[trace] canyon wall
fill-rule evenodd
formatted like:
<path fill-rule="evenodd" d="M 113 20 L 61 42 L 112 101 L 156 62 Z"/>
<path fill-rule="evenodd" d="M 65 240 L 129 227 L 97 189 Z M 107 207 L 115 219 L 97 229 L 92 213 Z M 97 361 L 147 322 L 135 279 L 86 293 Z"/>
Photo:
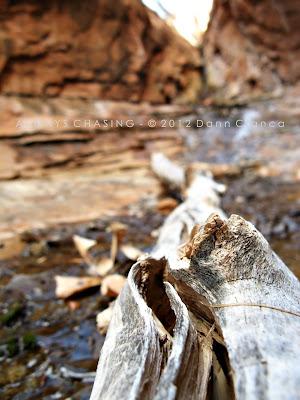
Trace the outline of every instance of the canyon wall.
<path fill-rule="evenodd" d="M 139 0 L 91 0 L 87 2 L 76 0 L 27 1 L 23 0 L 7 1 L 1 0 L 0 5 L 0 94 L 7 95 L 90 98 L 134 101 L 149 101 L 154 103 L 179 102 L 184 103 L 196 101 L 201 90 L 200 61 L 199 51 L 182 38 L 154 13 L 146 8 Z"/>
<path fill-rule="evenodd" d="M 50 0 L 46 1 L 0 0 L 0 95 L 76 98 L 123 100 L 134 102 L 147 101 L 154 103 L 196 103 L 208 97 L 216 102 L 243 102 L 266 95 L 278 95 L 285 86 L 295 84 L 300 76 L 300 3 L 292 0 L 281 1 L 277 0 L 215 0 L 208 29 L 204 37 L 201 51 L 193 47 L 154 13 L 137 0 L 92 0 L 85 2 L 78 0 Z"/>
<path fill-rule="evenodd" d="M 283 86 L 296 84 L 300 77 L 300 3 L 294 0 L 266 0 L 262 1 L 248 0 L 215 0 L 210 22 L 203 44 L 203 55 L 205 60 L 207 89 L 215 94 L 218 99 L 245 99 L 254 98 L 263 94 L 279 94 Z"/>

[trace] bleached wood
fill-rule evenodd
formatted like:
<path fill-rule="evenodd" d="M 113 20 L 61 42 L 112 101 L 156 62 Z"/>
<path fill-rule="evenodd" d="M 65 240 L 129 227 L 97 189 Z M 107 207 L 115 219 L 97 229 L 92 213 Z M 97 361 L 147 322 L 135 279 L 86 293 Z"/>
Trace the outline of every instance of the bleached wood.
<path fill-rule="evenodd" d="M 128 277 L 128 283 L 117 300 L 113 310 L 113 315 L 104 345 L 101 352 L 96 378 L 90 400 L 98 400 L 123 399 L 125 392 L 128 400 L 138 399 L 173 400 L 177 398 L 205 400 L 212 359 L 211 342 L 210 334 L 200 342 L 197 332 L 190 321 L 187 309 L 174 289 L 170 284 L 166 283 L 166 293 L 170 303 L 169 308 L 173 310 L 175 318 L 174 335 L 171 337 L 152 310 L 146 303 L 142 291 L 147 289 L 147 280 L 155 280 L 156 272 L 163 271 L 165 262 L 149 258 L 136 263 L 132 268 Z M 167 296 L 165 299 L 155 299 L 161 301 L 168 306 Z"/>
<path fill-rule="evenodd" d="M 168 361 L 161 374 L 156 390 L 154 400 L 172 400 L 176 398 L 206 400 L 207 387 L 212 360 L 212 340 L 210 335 L 200 341 L 198 334 L 189 318 L 188 310 L 176 292 L 172 285 L 166 282 L 166 292 L 169 298 L 171 306 L 176 316 L 176 321 L 172 343 L 172 348 L 168 357 Z"/>
<path fill-rule="evenodd" d="M 101 351 L 96 377 L 90 400 L 102 400 L 123 399 L 125 396 L 128 400 L 140 398 L 142 393 L 146 400 L 153 398 L 156 385 L 157 385 L 161 360 L 161 355 L 159 341 L 159 335 L 152 317 L 152 311 L 146 304 L 138 290 L 137 282 L 139 274 L 139 263 L 136 263 L 131 269 L 128 278 L 128 282 L 125 286 L 115 305 L 111 322 L 108 331 L 105 342 Z M 146 383 L 151 377 L 151 384 Z"/>
<path fill-rule="evenodd" d="M 161 265 L 162 261 L 156 261 L 167 254 L 167 248 L 173 253 L 182 240 L 181 234 L 184 230 L 189 231 L 193 225 L 195 217 L 201 217 L 204 221 L 211 212 L 216 211 L 222 212 L 218 206 L 219 202 L 218 191 L 223 190 L 222 186 L 217 184 L 210 178 L 198 175 L 186 193 L 186 201 L 173 212 L 162 227 L 159 240 L 150 257 L 135 264 L 130 271 L 127 284 L 115 304 L 112 318 L 104 345 L 101 352 L 96 378 L 90 400 L 106 400 L 122 398 L 122 393 L 126 393 L 126 399 L 154 399 L 159 400 L 180 398 L 205 399 L 212 361 L 211 338 L 210 334 L 200 341 L 199 336 L 190 319 L 186 307 L 182 302 L 171 285 L 166 282 L 166 292 L 175 316 L 175 323 L 173 337 L 168 334 L 164 336 L 165 343 L 163 347 L 170 350 L 160 349 L 159 342 L 166 331 L 146 303 L 141 293 L 142 288 L 147 286 L 147 273 L 141 272 L 148 263 L 155 270 L 155 263 Z M 177 171 L 177 175 L 172 172 L 169 181 L 169 185 L 176 176 L 184 177 L 183 168 L 179 173 L 179 167 L 175 166 L 171 171 Z M 163 165 L 172 165 L 168 159 Z M 162 160 L 162 156 L 158 156 L 157 160 Z M 170 236 L 170 228 L 174 237 Z M 159 302 L 163 300 L 159 298 L 155 300 Z"/>
<path fill-rule="evenodd" d="M 271 249 L 268 243 L 252 224 L 235 214 L 227 220 L 219 205 L 220 201 L 218 193 L 224 189 L 208 177 L 196 174 L 189 188 L 185 193 L 185 201 L 169 215 L 161 229 L 157 244 L 151 255 L 133 266 L 128 278 L 128 282 L 117 301 L 117 307 L 102 351 L 91 400 L 118 399 L 125 391 L 127 399 L 196 399 L 200 398 L 249 400 L 298 399 L 300 391 L 300 289 L 298 280 Z M 153 289 L 149 283 L 150 271 L 163 264 L 166 271 L 158 279 L 170 280 L 174 288 L 166 282 L 166 293 L 175 316 L 175 326 L 170 336 L 153 310 L 166 305 L 166 297 L 154 296 L 148 306 L 142 294 Z M 226 345 L 228 370 L 222 366 L 217 354 L 211 352 L 211 337 L 218 343 Z M 202 338 L 202 343 L 197 352 L 190 341 L 194 337 Z M 189 391 L 193 381 L 198 382 L 196 391 Z M 207 336 L 207 342 L 203 343 L 203 331 Z M 195 349 L 189 354 L 188 350 L 191 346 Z M 138 347 L 140 352 L 129 351 Z M 201 226 L 191 230 L 196 223 Z M 206 387 L 210 379 L 211 389 Z M 144 270 L 147 264 L 150 269 Z"/>
<path fill-rule="evenodd" d="M 159 178 L 162 182 L 168 185 L 174 189 L 174 188 L 178 189 L 182 189 L 184 185 L 185 180 L 184 169 L 171 161 L 162 153 L 153 153 L 151 157 L 151 166 L 152 170 Z"/>
<path fill-rule="evenodd" d="M 192 257 L 176 261 L 170 260 L 170 270 L 176 281 L 176 289 L 185 296 L 186 288 L 181 289 L 183 283 L 190 288 L 194 299 L 193 305 L 198 302 L 200 310 L 204 303 L 210 308 L 227 347 L 234 385 L 236 399 L 290 399 L 298 399 L 300 391 L 300 290 L 299 281 L 271 249 L 268 243 L 252 224 L 233 214 L 229 219 L 222 221 L 218 216 L 212 216 L 206 224 L 193 239 Z"/>
<path fill-rule="evenodd" d="M 220 209 L 220 202 L 219 191 L 223 191 L 224 187 L 216 183 L 212 178 L 197 174 L 194 178 L 191 185 L 186 192 L 186 200 L 176 208 L 167 218 L 160 231 L 160 234 L 155 247 L 151 255 L 156 258 L 167 257 L 173 257 L 177 252 L 177 248 L 182 242 L 184 237 L 187 237 L 192 230 L 195 224 L 203 224 L 211 213 L 218 213 L 225 218 L 224 212 Z"/>

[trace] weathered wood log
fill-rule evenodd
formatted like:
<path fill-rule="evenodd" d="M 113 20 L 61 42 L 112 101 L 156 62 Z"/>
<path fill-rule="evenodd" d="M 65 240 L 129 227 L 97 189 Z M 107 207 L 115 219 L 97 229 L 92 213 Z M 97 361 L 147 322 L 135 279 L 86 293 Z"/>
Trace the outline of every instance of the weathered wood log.
<path fill-rule="evenodd" d="M 299 365 L 300 361 L 300 282 L 273 252 L 267 242 L 254 226 L 237 215 L 233 215 L 227 220 L 222 220 L 214 214 L 194 237 L 188 247 L 189 252 L 181 261 L 170 260 L 169 268 L 175 282 L 175 287 L 185 303 L 191 306 L 195 315 L 202 315 L 205 307 L 213 314 L 214 321 L 226 344 L 236 399 L 299 399 L 300 379 Z"/>
<path fill-rule="evenodd" d="M 123 290 L 115 305 L 113 315 L 108 332 L 105 343 L 102 349 L 101 355 L 91 399 L 122 399 L 126 393 L 126 398 L 131 399 L 137 398 L 142 394 L 147 398 L 153 398 L 155 387 L 158 381 L 160 364 L 162 356 L 160 350 L 159 335 L 155 325 L 151 310 L 142 299 L 138 289 L 137 284 L 142 284 L 139 280 L 140 275 L 139 271 L 140 264 L 136 263 L 131 270 L 128 279 L 128 283 Z M 150 377 L 153 384 L 147 384 Z"/>
<path fill-rule="evenodd" d="M 267 242 L 254 226 L 238 216 L 233 215 L 228 220 L 218 206 L 217 186 L 208 178 L 197 174 L 186 193 L 186 200 L 166 219 L 156 246 L 151 255 L 139 260 L 131 269 L 127 283 L 116 303 L 108 333 L 101 355 L 91 399 L 119 399 L 125 395 L 129 399 L 297 399 L 300 387 L 300 348 L 299 344 L 300 324 L 300 286 L 298 280 L 273 252 Z M 190 238 L 185 244 L 187 233 L 192 231 Z"/>
<path fill-rule="evenodd" d="M 159 177 L 161 181 L 172 187 L 176 189 L 181 189 L 184 185 L 185 182 L 184 169 L 172 162 L 161 153 L 154 153 L 151 158 L 151 166 L 154 173 Z"/>
<path fill-rule="evenodd" d="M 128 277 L 128 282 L 116 303 L 105 343 L 102 350 L 92 395 L 91 399 L 122 399 L 126 393 L 126 399 L 154 399 L 158 400 L 173 399 L 177 396 L 181 398 L 192 398 L 205 399 L 212 360 L 212 344 L 211 333 L 201 337 L 191 322 L 187 309 L 172 286 L 166 281 L 166 291 L 163 285 L 163 274 L 165 267 L 165 261 L 149 258 L 137 262 L 132 268 Z M 169 334 L 172 329 L 174 335 Z"/>

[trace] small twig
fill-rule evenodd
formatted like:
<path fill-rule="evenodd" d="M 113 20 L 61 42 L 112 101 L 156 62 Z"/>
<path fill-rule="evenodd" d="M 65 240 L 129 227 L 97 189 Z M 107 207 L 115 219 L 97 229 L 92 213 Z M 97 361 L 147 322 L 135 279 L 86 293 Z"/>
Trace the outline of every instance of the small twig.
<path fill-rule="evenodd" d="M 79 380 L 83 380 L 83 381 L 88 383 L 94 381 L 96 374 L 95 372 L 77 372 L 70 369 L 66 367 L 62 367 L 61 366 L 60 371 L 63 377 L 68 378 Z"/>

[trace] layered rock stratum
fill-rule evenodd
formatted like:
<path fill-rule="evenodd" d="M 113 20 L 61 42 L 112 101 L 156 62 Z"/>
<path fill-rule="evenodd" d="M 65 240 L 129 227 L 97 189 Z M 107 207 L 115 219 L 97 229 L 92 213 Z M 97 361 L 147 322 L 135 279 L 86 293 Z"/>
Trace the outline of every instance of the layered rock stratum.
<path fill-rule="evenodd" d="M 141 101 L 149 101 L 154 103 L 181 102 L 196 102 L 201 88 L 200 59 L 199 51 L 186 41 L 154 13 L 147 8 L 138 0 L 94 0 L 87 2 L 75 0 L 25 1 L 0 1 L 0 93 L 6 95 L 89 98 L 97 98 L 114 100 Z"/>

